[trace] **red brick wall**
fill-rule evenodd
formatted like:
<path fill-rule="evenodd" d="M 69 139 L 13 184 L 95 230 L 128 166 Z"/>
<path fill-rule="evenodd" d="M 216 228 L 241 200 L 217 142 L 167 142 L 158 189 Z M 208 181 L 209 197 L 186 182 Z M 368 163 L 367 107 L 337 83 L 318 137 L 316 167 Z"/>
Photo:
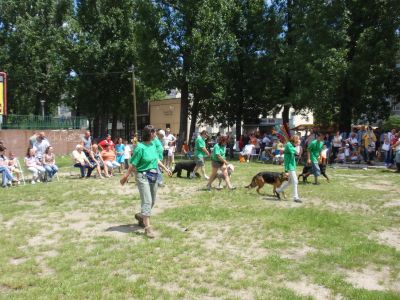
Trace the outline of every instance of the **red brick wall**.
<path fill-rule="evenodd" d="M 15 153 L 18 158 L 25 157 L 27 149 L 29 145 L 29 139 L 35 132 L 39 132 L 43 131 L 50 143 L 54 148 L 56 154 L 61 155 L 70 154 L 74 150 L 76 145 L 80 142 L 81 138 L 86 130 L 0 130 L 0 139 L 3 140 L 4 144 L 7 148 L 6 153 L 7 156 L 10 150 Z"/>

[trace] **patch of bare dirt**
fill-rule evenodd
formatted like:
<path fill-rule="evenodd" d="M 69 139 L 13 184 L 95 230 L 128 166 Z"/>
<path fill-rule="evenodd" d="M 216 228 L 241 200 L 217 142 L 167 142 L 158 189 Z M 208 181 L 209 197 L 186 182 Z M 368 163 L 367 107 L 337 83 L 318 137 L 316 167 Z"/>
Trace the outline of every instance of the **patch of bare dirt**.
<path fill-rule="evenodd" d="M 399 188 L 390 181 L 380 180 L 375 180 L 372 182 L 365 181 L 361 182 L 355 183 L 353 185 L 358 188 L 363 189 L 377 190 L 391 192 L 389 191 L 393 191 L 400 192 L 400 188 Z"/>
<path fill-rule="evenodd" d="M 302 247 L 298 247 L 281 250 L 280 249 L 279 255 L 283 258 L 294 260 L 300 260 L 304 258 L 310 253 L 315 253 L 317 250 L 314 248 L 308 246 L 304 246 Z"/>
<path fill-rule="evenodd" d="M 393 200 L 395 201 L 390 201 L 385 203 L 383 206 L 383 207 L 388 208 L 396 207 L 400 207 L 400 200 Z"/>
<path fill-rule="evenodd" d="M 396 228 L 391 228 L 385 230 L 381 232 L 371 234 L 368 238 L 377 239 L 382 244 L 392 247 L 396 248 L 399 252 L 400 250 L 400 229 Z"/>
<path fill-rule="evenodd" d="M 400 286 L 399 282 L 400 278 L 396 278 L 396 280 L 391 279 L 389 267 L 384 267 L 381 269 L 377 269 L 370 266 L 360 270 L 345 270 L 346 277 L 346 281 L 347 281 L 356 287 L 361 289 L 381 291 L 390 290 L 400 292 Z"/>
<path fill-rule="evenodd" d="M 312 297 L 316 299 L 320 299 L 322 300 L 329 299 L 333 299 L 338 300 L 343 298 L 339 295 L 333 295 L 332 291 L 329 289 L 323 286 L 309 282 L 305 277 L 303 280 L 294 282 L 290 282 L 290 281 L 285 283 L 288 288 L 293 290 L 295 293 L 305 297 Z"/>
<path fill-rule="evenodd" d="M 9 264 L 14 265 L 20 265 L 24 263 L 29 259 L 22 257 L 20 258 L 13 258 L 9 260 Z"/>

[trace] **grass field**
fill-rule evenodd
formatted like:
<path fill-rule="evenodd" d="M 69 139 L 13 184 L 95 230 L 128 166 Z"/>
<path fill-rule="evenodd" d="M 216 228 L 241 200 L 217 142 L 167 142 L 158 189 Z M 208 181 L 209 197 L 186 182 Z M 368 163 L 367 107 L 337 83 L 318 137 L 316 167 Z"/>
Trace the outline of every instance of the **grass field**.
<path fill-rule="evenodd" d="M 139 198 L 136 186 L 132 182 L 123 187 L 118 184 L 118 176 L 108 180 L 93 179 L 81 180 L 74 176 L 79 171 L 70 169 L 68 159 L 59 161 L 62 167 L 60 181 L 48 184 L 28 185 L 0 191 L 0 299 L 155 299 L 301 299 L 305 298 L 328 299 L 400 299 L 400 176 L 384 170 L 351 170 L 327 169 L 332 181 L 328 184 L 323 178 L 321 186 L 299 185 L 299 193 L 305 203 L 299 204 L 292 202 L 289 188 L 287 192 L 287 200 L 277 201 L 271 196 L 271 186 L 264 187 L 263 192 L 267 195 L 260 196 L 254 191 L 243 188 L 259 170 L 281 170 L 281 167 L 254 163 L 237 165 L 231 181 L 239 188 L 234 191 L 204 191 L 205 181 L 198 179 L 191 180 L 174 178 L 166 179 L 166 186 L 160 189 L 152 223 L 157 235 L 156 239 L 150 240 L 143 235 L 143 230 L 135 225 L 133 214 L 139 210 Z"/>

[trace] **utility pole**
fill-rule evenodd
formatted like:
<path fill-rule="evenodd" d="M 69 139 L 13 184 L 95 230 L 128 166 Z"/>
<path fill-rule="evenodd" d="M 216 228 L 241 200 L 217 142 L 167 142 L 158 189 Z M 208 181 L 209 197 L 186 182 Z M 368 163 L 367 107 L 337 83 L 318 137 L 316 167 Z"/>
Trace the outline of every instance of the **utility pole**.
<path fill-rule="evenodd" d="M 134 112 L 133 110 L 134 116 L 134 134 L 137 134 L 138 132 L 137 119 L 137 112 L 136 99 L 136 95 L 135 78 L 135 68 L 133 64 L 130 69 L 130 70 L 132 73 L 132 90 L 133 100 L 133 104 Z"/>

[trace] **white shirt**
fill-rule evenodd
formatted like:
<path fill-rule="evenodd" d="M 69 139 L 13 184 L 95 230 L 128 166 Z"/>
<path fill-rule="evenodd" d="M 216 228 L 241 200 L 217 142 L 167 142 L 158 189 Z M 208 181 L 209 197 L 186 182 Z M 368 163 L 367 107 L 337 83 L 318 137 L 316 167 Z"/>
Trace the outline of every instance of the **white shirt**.
<path fill-rule="evenodd" d="M 336 147 L 341 147 L 342 141 L 342 136 L 338 135 L 340 136 L 334 136 L 333 141 L 333 146 Z"/>
<path fill-rule="evenodd" d="M 45 151 L 50 144 L 48 140 L 47 139 L 43 139 L 40 143 L 39 141 L 34 142 L 33 147 L 36 151 L 36 156 L 40 158 L 42 157 L 45 152 Z"/>
<path fill-rule="evenodd" d="M 131 153 L 132 151 L 130 146 L 129 145 L 125 145 L 124 152 L 124 159 L 129 159 L 131 157 Z"/>
<path fill-rule="evenodd" d="M 243 154 L 252 154 L 253 150 L 256 147 L 252 144 L 248 144 L 244 147 L 243 152 Z"/>

